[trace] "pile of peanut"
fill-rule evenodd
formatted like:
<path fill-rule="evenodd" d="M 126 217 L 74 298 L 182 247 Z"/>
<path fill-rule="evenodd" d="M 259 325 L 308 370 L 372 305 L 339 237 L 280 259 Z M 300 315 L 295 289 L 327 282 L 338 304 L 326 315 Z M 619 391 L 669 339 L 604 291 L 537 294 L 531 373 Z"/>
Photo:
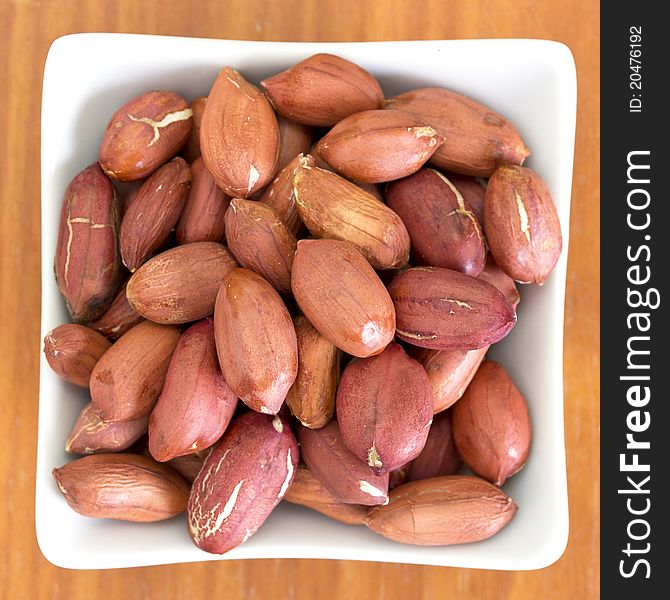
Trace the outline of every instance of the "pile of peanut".
<path fill-rule="evenodd" d="M 363 525 L 390 539 L 410 544 L 439 545 L 472 542 L 493 536 L 512 519 L 518 507 L 500 487 L 526 463 L 532 435 L 526 402 L 502 365 L 485 359 L 486 351 L 514 328 L 519 297 L 515 282 L 542 285 L 561 255 L 561 228 L 549 193 L 539 174 L 521 166 L 529 152 L 512 124 L 486 106 L 445 88 L 422 88 L 388 99 L 371 73 L 337 55 L 317 54 L 255 86 L 229 66 L 220 72 L 207 96 L 189 102 L 172 91 L 151 91 L 130 100 L 111 117 L 96 161 L 74 177 L 64 194 L 55 260 L 56 279 L 73 322 L 59 326 L 46 335 L 44 353 L 54 372 L 91 393 L 66 443 L 66 450 L 81 457 L 52 472 L 64 499 L 83 516 L 145 522 L 170 518 L 186 510 L 190 538 L 205 551 L 222 554 L 248 540 L 282 499 L 309 507 L 346 524 Z"/>

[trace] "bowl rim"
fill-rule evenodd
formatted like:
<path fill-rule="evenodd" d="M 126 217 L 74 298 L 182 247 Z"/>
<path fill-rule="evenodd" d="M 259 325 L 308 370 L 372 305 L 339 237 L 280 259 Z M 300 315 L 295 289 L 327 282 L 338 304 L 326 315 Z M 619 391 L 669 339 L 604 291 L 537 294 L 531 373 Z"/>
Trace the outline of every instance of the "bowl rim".
<path fill-rule="evenodd" d="M 556 70 L 566 87 L 562 105 L 563 117 L 569 125 L 563 143 L 570 147 L 570 164 L 563 176 L 570 179 L 564 184 L 568 193 L 567 210 L 569 215 L 576 116 L 576 73 L 573 55 L 565 44 L 552 40 L 511 38 L 507 39 L 421 40 L 346 42 L 272 42 L 248 40 L 229 40 L 138 34 L 102 33 L 79 33 L 66 35 L 53 40 L 45 62 L 42 101 L 42 116 L 49 102 L 48 84 L 63 55 L 75 48 L 92 47 L 100 42 L 120 44 L 141 42 L 160 45 L 166 43 L 188 45 L 232 44 L 241 47 L 298 47 L 305 50 L 305 56 L 323 49 L 395 46 L 418 47 L 422 49 L 438 48 L 444 45 L 463 48 L 472 47 L 503 49 L 507 51 L 521 48 L 525 51 L 541 52 Z M 497 566 L 486 563 L 481 566 L 472 564 L 462 565 L 460 561 L 450 562 L 454 566 L 466 566 L 473 568 L 532 570 L 546 567 L 558 560 L 566 549 L 569 531 L 569 523 L 565 456 L 564 421 L 561 420 L 559 433 L 562 441 L 564 484 L 561 515 L 556 516 L 560 523 L 553 531 L 552 536 L 534 558 L 513 566 Z M 53 540 L 47 539 L 38 510 L 41 490 L 40 475 L 44 467 L 43 447 L 44 442 L 38 429 L 38 449 L 36 469 L 35 514 L 38 546 L 47 560 L 57 566 L 68 568 L 107 568 L 103 566 L 81 566 L 61 556 Z M 563 229 L 564 241 L 562 278 L 561 285 L 563 298 L 565 302 L 565 267 L 568 257 L 569 223 Z M 45 149 L 42 145 L 41 173 L 42 177 L 42 206 L 44 209 L 45 187 L 51 174 L 45 171 Z M 253 558 L 253 554 L 218 557 L 202 553 L 196 560 L 236 559 Z M 41 363 L 39 401 L 41 414 L 45 389 L 43 389 L 45 362 L 40 348 Z M 46 289 L 42 284 L 41 332 L 44 336 L 46 322 L 45 311 Z M 420 564 L 438 564 L 405 557 L 402 562 Z M 564 320 L 561 312 L 561 363 L 560 368 L 562 373 L 563 334 Z M 42 278 L 49 269 L 43 261 L 48 253 L 42 248 Z M 167 564 L 164 562 L 139 562 L 132 565 Z M 49 125 L 42 118 L 42 137 Z M 344 556 L 315 556 L 315 558 L 348 558 Z M 42 229 L 46 225 L 42 216 Z M 563 415 L 563 402 L 559 408 Z M 184 562 L 180 559 L 172 562 Z M 381 558 L 386 561 L 393 559 Z"/>

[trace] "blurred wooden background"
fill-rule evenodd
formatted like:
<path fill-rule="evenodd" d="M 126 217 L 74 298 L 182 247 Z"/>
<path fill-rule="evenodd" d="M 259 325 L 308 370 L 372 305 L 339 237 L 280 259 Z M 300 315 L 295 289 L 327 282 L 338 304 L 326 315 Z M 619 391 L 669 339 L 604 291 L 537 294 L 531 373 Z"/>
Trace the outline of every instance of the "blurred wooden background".
<path fill-rule="evenodd" d="M 323 0 L 302 2 L 297 0 L 0 0 L 0 69 L 3 91 L 0 103 L 0 419 L 0 504 L 0 598 L 19 599 L 160 598 L 164 600 L 207 597 L 234 599 L 375 598 L 429 599 L 591 600 L 599 596 L 599 64 L 599 3 L 595 0 L 430 0 Z M 115 571 L 72 572 L 55 568 L 42 557 L 35 540 L 33 510 L 37 410 L 40 291 L 40 186 L 39 168 L 41 84 L 44 61 L 51 42 L 62 34 L 99 31 L 282 41 L 350 41 L 516 37 L 550 38 L 566 43 L 574 53 L 578 74 L 579 100 L 565 330 L 565 408 L 571 527 L 567 553 L 554 565 L 541 571 L 512 573 L 340 561 L 280 560 L 217 562 Z"/>

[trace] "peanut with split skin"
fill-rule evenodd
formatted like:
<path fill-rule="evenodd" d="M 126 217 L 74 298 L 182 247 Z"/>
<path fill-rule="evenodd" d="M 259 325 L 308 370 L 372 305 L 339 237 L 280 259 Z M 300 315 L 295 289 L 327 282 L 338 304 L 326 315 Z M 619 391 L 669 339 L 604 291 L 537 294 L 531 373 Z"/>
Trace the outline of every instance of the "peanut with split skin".
<path fill-rule="evenodd" d="M 522 283 L 543 284 L 555 266 L 562 249 L 562 237 L 559 219 L 547 186 L 538 174 L 528 168 L 507 165 L 498 169 L 492 176 L 487 187 L 484 211 L 484 228 L 493 258 L 500 268 L 513 279 Z"/>
<path fill-rule="evenodd" d="M 104 421 L 93 403 L 89 402 L 82 410 L 65 444 L 65 451 L 76 454 L 89 454 L 105 452 L 116 452 L 128 449 L 142 436 L 146 433 L 149 419 L 148 415 L 132 421 Z"/>
<path fill-rule="evenodd" d="M 62 205 L 54 265 L 56 281 L 74 323 L 82 323 L 96 319 L 109 307 L 116 293 L 119 282 L 121 263 L 118 246 L 120 215 L 118 197 L 112 184 L 102 171 L 98 164 L 94 163 L 75 176 L 67 187 Z"/>
<path fill-rule="evenodd" d="M 193 483 L 188 502 L 187 514 L 189 533 L 197 547 L 213 553 L 222 554 L 247 540 L 262 524 L 287 491 L 294 477 L 299 458 L 298 445 L 288 424 L 281 417 L 261 414 L 251 411 L 235 419 L 217 446 L 207 458 Z"/>
<path fill-rule="evenodd" d="M 123 106 L 112 116 L 103 137 L 99 153 L 99 161 L 103 170 L 109 177 L 122 181 L 132 181 L 149 176 L 159 167 L 173 157 L 188 138 L 193 122 L 193 111 L 186 100 L 174 92 L 162 91 L 153 91 L 141 95 L 131 100 Z"/>
<path fill-rule="evenodd" d="M 396 334 L 401 340 L 420 347 L 441 350 L 473 350 L 489 346 L 505 337 L 516 323 L 516 314 L 500 291 L 486 281 L 449 269 L 434 267 L 414 267 L 398 274 L 389 286 L 389 292 L 395 307 L 397 327 Z"/>
<path fill-rule="evenodd" d="M 474 212 L 454 184 L 442 174 L 432 169 L 422 169 L 413 175 L 388 184 L 386 196 L 389 207 L 398 213 L 407 228 L 412 242 L 414 262 L 418 265 L 425 265 L 453 269 L 472 276 L 478 276 L 484 268 L 486 260 L 486 248 L 482 228 Z"/>

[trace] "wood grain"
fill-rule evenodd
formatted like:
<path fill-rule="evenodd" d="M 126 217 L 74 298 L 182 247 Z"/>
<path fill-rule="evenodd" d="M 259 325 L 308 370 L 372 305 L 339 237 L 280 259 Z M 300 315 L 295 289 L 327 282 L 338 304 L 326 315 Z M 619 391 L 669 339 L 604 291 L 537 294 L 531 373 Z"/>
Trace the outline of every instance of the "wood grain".
<path fill-rule="evenodd" d="M 599 3 L 595 0 L 406 1 L 366 0 L 274 1 L 166 0 L 3 0 L 0 4 L 0 68 L 3 90 L 0 136 L 0 346 L 0 436 L 6 450 L 0 453 L 0 497 L 6 506 L 0 513 L 0 596 L 10 599 L 160 598 L 165 599 L 208 597 L 234 599 L 369 598 L 557 600 L 566 598 L 593 599 L 599 596 L 599 401 Z M 538 572 L 499 572 L 340 561 L 284 560 L 235 561 L 113 571 L 74 572 L 54 568 L 41 555 L 34 535 L 33 508 L 37 410 L 40 295 L 39 176 L 41 74 L 50 42 L 63 34 L 86 31 L 105 31 L 262 40 L 345 41 L 487 37 L 531 37 L 561 40 L 573 50 L 578 69 L 579 101 L 565 331 L 566 432 L 571 526 L 567 553 L 554 565 Z"/>

